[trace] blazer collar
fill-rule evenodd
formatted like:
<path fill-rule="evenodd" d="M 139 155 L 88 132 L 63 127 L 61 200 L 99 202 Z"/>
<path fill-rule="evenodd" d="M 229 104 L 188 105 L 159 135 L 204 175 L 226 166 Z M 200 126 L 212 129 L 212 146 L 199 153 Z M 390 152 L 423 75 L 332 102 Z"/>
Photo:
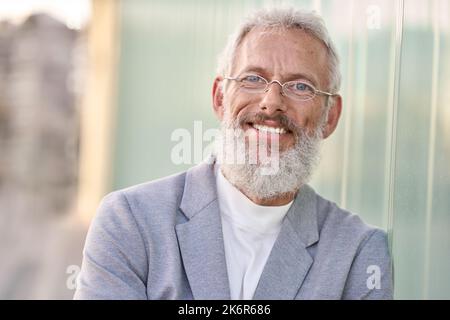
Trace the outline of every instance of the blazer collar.
<path fill-rule="evenodd" d="M 198 165 L 189 169 L 186 173 L 184 192 L 180 204 L 180 208 L 186 216 L 189 219 L 193 218 L 196 214 L 200 212 L 217 199 L 216 178 L 215 179 L 214 168 L 215 160 L 212 156 Z"/>
<path fill-rule="evenodd" d="M 319 240 L 319 235 L 317 225 L 316 193 L 309 186 L 304 185 L 299 191 L 283 222 L 279 235 L 275 242 L 271 252 L 264 268 L 254 295 L 254 299 L 265 300 L 275 299 L 284 300 L 294 299 L 297 295 L 314 260 L 306 249 Z"/>
<path fill-rule="evenodd" d="M 206 162 L 194 167 L 187 171 L 185 181 L 184 193 L 179 208 L 190 221 L 175 226 L 176 232 L 184 266 L 194 299 L 204 300 L 213 299 L 230 300 L 230 294 L 221 221 L 214 172 L 214 163 Z"/>
<path fill-rule="evenodd" d="M 180 209 L 189 220 L 175 227 L 184 266 L 193 295 L 195 299 L 230 299 L 230 294 L 219 206 L 217 198 L 216 183 L 214 172 L 214 159 L 210 159 L 188 170 L 186 174 L 184 193 L 180 205 Z M 316 243 L 319 239 L 317 220 L 316 195 L 313 189 L 306 185 L 299 191 L 283 222 L 280 233 L 274 245 L 264 268 L 253 299 L 292 299 L 296 296 L 313 261 L 306 248 Z"/>

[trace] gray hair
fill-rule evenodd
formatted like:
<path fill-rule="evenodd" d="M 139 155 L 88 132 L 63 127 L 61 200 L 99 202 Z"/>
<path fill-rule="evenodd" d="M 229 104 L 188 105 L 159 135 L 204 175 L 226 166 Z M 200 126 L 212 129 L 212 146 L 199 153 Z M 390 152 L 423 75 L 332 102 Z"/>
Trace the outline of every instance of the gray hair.
<path fill-rule="evenodd" d="M 231 72 L 232 64 L 235 58 L 237 50 L 244 38 L 253 28 L 260 27 L 265 29 L 278 28 L 297 28 L 303 30 L 324 43 L 328 50 L 328 69 L 329 73 L 328 86 L 327 90 L 335 93 L 339 91 L 341 83 L 341 74 L 339 68 L 339 57 L 322 18 L 313 11 L 311 12 L 298 10 L 291 8 L 267 8 L 256 11 L 245 19 L 234 34 L 231 35 L 225 48 L 219 57 L 218 69 L 217 70 L 218 74 L 224 76 Z"/>

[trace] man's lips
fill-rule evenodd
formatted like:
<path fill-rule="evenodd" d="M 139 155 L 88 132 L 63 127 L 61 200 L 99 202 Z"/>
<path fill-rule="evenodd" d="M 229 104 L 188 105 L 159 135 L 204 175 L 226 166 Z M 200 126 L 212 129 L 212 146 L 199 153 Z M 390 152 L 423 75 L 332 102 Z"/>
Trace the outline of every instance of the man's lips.
<path fill-rule="evenodd" d="M 245 129 L 249 129 L 252 128 L 259 132 L 271 134 L 275 134 L 282 135 L 290 134 L 293 132 L 281 125 L 276 121 L 272 120 L 264 120 L 266 121 L 258 122 L 247 122 L 245 123 L 247 128 Z"/>

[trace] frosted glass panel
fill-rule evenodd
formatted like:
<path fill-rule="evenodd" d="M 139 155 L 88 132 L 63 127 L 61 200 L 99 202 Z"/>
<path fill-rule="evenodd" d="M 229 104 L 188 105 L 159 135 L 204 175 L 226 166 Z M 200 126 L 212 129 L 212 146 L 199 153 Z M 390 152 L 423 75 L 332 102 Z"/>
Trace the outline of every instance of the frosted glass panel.
<path fill-rule="evenodd" d="M 321 165 L 312 183 L 319 192 L 351 211 L 359 214 L 368 223 L 387 229 L 388 219 L 389 171 L 392 142 L 391 138 L 393 99 L 393 86 L 395 71 L 395 57 L 397 2 L 393 1 L 322 1 L 322 12 L 334 39 L 337 43 L 342 62 L 343 83 L 342 92 L 344 103 L 341 121 L 335 134 L 325 143 Z"/>
<path fill-rule="evenodd" d="M 401 65 L 399 102 L 396 141 L 397 147 L 395 169 L 393 244 L 395 263 L 396 297 L 422 299 L 450 299 L 450 235 L 448 231 L 450 224 L 450 131 L 450 115 L 448 106 L 450 87 L 450 49 L 449 18 L 450 10 L 449 1 L 405 1 L 403 43 Z"/>

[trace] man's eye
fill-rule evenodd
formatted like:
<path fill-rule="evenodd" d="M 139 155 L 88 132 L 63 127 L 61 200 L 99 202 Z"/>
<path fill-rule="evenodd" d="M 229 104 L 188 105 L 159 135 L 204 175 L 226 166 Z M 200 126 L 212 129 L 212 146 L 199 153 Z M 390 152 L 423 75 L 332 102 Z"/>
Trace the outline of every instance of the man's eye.
<path fill-rule="evenodd" d="M 296 83 L 295 86 L 295 90 L 302 91 L 310 91 L 311 89 L 307 84 L 303 83 Z"/>
<path fill-rule="evenodd" d="M 250 76 L 245 76 L 243 79 L 244 82 L 255 83 L 262 81 L 261 77 L 253 75 L 248 75 Z"/>

